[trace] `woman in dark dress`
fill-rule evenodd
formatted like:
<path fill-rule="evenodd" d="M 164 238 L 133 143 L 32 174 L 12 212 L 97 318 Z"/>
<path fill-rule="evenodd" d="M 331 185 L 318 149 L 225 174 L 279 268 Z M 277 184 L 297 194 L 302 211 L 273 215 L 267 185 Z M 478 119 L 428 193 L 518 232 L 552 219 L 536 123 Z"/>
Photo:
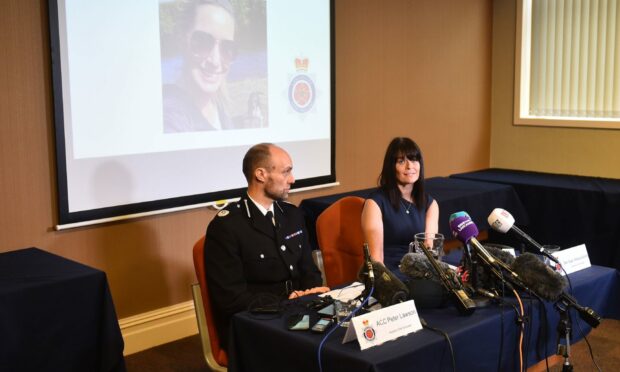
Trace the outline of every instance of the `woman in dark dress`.
<path fill-rule="evenodd" d="M 384 263 L 389 270 L 398 275 L 400 274 L 398 267 L 402 257 L 408 252 L 409 243 L 413 241 L 415 234 L 420 232 L 437 233 L 438 229 L 439 208 L 437 202 L 424 191 L 424 170 L 422 153 L 418 145 L 411 138 L 399 137 L 392 140 L 387 148 L 379 181 L 379 188 L 371 194 L 365 203 L 362 214 L 362 226 L 365 240 L 369 245 L 370 253 L 373 260 Z"/>

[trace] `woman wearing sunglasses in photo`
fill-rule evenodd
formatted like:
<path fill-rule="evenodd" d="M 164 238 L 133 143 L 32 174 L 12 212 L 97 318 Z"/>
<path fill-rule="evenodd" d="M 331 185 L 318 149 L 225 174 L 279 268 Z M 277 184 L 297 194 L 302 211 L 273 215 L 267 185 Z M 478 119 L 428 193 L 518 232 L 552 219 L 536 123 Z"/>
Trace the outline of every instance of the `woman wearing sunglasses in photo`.
<path fill-rule="evenodd" d="M 180 42 L 183 46 L 183 63 L 180 76 L 175 84 L 165 84 L 163 90 L 164 133 L 217 130 L 235 128 L 227 110 L 228 100 L 226 92 L 226 78 L 235 55 L 235 21 L 233 9 L 228 0 L 195 0 L 183 3 L 182 15 L 177 26 L 182 30 Z"/>

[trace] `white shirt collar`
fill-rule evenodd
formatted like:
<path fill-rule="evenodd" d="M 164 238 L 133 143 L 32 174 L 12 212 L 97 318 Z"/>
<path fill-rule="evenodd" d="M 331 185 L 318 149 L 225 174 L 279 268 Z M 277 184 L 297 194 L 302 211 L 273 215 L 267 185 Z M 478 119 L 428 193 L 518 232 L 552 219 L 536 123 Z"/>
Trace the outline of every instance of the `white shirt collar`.
<path fill-rule="evenodd" d="M 267 212 L 270 211 L 271 211 L 275 216 L 273 202 L 270 206 L 269 209 L 267 209 L 259 203 L 257 202 L 248 195 L 248 197 L 255 205 L 264 216 L 266 216 Z"/>

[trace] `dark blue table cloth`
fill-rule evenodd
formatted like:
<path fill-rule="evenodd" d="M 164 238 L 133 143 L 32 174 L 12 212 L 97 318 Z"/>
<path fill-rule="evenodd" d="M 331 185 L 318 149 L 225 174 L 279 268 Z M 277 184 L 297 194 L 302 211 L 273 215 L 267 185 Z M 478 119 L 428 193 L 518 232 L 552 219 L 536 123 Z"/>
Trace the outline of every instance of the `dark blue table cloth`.
<path fill-rule="evenodd" d="M 430 325 L 448 333 L 453 343 L 457 371 L 498 371 L 498 362 L 502 371 L 517 371 L 519 367 L 518 356 L 518 329 L 512 307 L 492 305 L 484 308 L 479 308 L 470 316 L 460 316 L 454 307 L 420 310 L 420 316 Z M 259 319 L 246 312 L 234 315 L 231 327 L 232 336 L 229 351 L 229 371 L 318 371 L 317 351 L 323 336 L 306 331 L 288 331 L 285 327 L 286 314 L 270 319 Z M 323 371 L 362 371 L 389 372 L 418 370 L 423 371 L 452 371 L 450 353 L 444 338 L 433 331 L 423 330 L 360 352 L 357 341 L 341 344 L 345 329 L 338 329 L 325 342 L 321 356 Z M 616 269 L 595 266 L 570 275 L 574 290 L 573 294 L 581 305 L 591 307 L 603 317 L 620 319 L 620 301 L 617 295 L 620 290 L 620 277 Z M 546 303 L 541 307 L 537 301 L 526 301 L 525 305 L 531 317 L 526 334 L 527 350 L 526 365 L 530 366 L 550 355 L 555 353 L 557 345 L 556 327 L 560 316 L 551 303 Z M 572 343 L 580 340 L 591 329 L 571 310 L 573 326 Z M 541 324 L 546 325 L 546 338 L 540 327 Z M 546 314 L 546 323 L 541 321 L 541 314 Z M 299 310 L 291 307 L 289 313 Z M 604 320 L 599 327 L 605 327 Z"/>
<path fill-rule="evenodd" d="M 125 371 L 123 352 L 124 345 L 105 273 L 36 248 L 29 248 L 0 254 L 0 367 L 0 371 L 61 371 L 65 372 L 104 371 Z"/>
<path fill-rule="evenodd" d="M 439 226 L 439 232 L 448 237 L 452 236 L 449 225 L 449 218 L 452 213 L 466 211 L 480 230 L 488 229 L 487 217 L 494 208 L 502 208 L 508 210 L 519 220 L 528 221 L 528 217 L 517 194 L 511 186 L 485 182 L 473 181 L 442 177 L 434 177 L 426 180 L 426 190 L 438 203 L 440 211 Z M 359 190 L 301 200 L 300 207 L 306 215 L 306 223 L 313 248 L 318 249 L 318 245 L 316 237 L 316 220 L 321 213 L 334 202 L 345 196 L 357 196 L 365 198 L 376 188 Z"/>
<path fill-rule="evenodd" d="M 529 221 L 521 220 L 515 215 L 516 224 L 540 244 L 554 244 L 566 248 L 586 243 L 591 263 L 620 269 L 620 180 L 590 177 L 533 172 L 492 168 L 478 171 L 451 175 L 450 178 L 456 179 L 489 182 L 512 186 L 518 195 L 529 217 Z"/>

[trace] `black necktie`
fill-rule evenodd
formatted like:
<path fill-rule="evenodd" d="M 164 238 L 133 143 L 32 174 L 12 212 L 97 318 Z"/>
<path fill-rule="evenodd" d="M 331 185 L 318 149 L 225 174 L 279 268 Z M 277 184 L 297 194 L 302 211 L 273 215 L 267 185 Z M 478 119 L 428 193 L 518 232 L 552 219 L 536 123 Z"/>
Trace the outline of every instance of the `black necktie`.
<path fill-rule="evenodd" d="M 275 222 L 274 215 L 272 211 L 268 211 L 265 216 L 272 224 L 273 225 L 275 226 Z"/>

